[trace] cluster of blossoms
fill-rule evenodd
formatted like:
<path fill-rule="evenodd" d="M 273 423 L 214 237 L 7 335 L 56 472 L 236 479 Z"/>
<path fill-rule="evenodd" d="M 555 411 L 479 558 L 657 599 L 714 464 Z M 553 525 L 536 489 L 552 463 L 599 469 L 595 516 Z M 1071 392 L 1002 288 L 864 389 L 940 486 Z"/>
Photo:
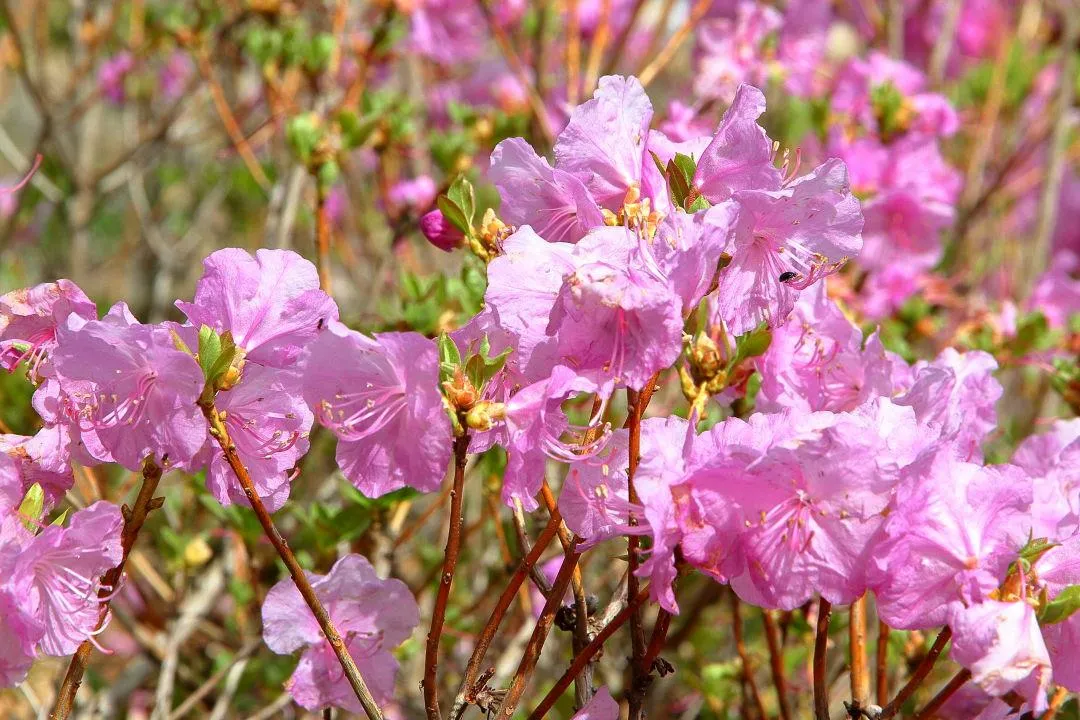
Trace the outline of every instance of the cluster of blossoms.
<path fill-rule="evenodd" d="M 643 546 L 637 571 L 662 609 L 678 613 L 675 582 L 682 568 L 695 568 L 761 608 L 793 609 L 815 598 L 846 605 L 872 591 L 881 619 L 899 629 L 951 628 L 954 660 L 968 669 L 989 713 L 1013 692 L 1035 713 L 1044 710 L 1049 683 L 1080 691 L 1078 572 L 1080 421 L 1062 421 L 1026 441 L 1008 465 L 985 465 L 981 445 L 996 428 L 997 364 L 988 353 L 945 350 L 934 360 L 910 365 L 861 329 L 826 291 L 826 280 L 861 252 L 868 273 L 927 268 L 939 258 L 938 234 L 957 188 L 955 174 L 942 163 L 935 142 L 957 125 L 949 105 L 903 65 L 877 55 L 853 62 L 838 76 L 828 160 L 802 175 L 797 157 L 781 154 L 758 122 L 766 100 L 756 87 L 740 84 L 716 130 L 674 138 L 653 125 L 653 106 L 635 77 L 604 76 L 594 96 L 571 112 L 549 162 L 519 137 L 496 146 L 488 174 L 504 201 L 475 227 L 472 195 L 452 193 L 424 226 L 436 240 L 455 229 L 488 264 L 483 311 L 438 341 L 413 332 L 365 335 L 343 325 L 312 264 L 289 251 L 221 249 L 207 258 L 192 301 L 176 303 L 187 323 L 141 324 L 121 302 L 98 319 L 96 306 L 73 284 L 64 280 L 0 297 L 0 354 L 5 368 L 26 367 L 44 428 L 33 438 L 4 436 L 2 543 L 4 683 L 19 682 L 35 652 L 67 654 L 103 625 L 97 575 L 119 563 L 121 512 L 105 502 L 74 514 L 66 526 L 47 526 L 20 510 L 35 484 L 52 506 L 72 484 L 71 462 L 206 471 L 208 489 L 221 504 L 249 503 L 223 449 L 221 424 L 267 509 L 285 505 L 314 421 L 337 436 L 337 465 L 364 495 L 378 496 L 406 486 L 428 493 L 440 487 L 455 448 L 506 451 L 502 500 L 535 511 L 550 460 L 568 466 L 557 501 L 568 526 L 588 545 L 636 535 Z M 379 701 L 390 700 L 397 666 L 390 652 L 419 623 L 416 604 L 402 582 L 379 579 L 364 558 L 348 554 L 326 575 L 309 578 Z M 302 706 L 358 708 L 331 649 L 291 582 L 271 589 L 263 608 L 264 638 L 274 652 L 305 650 L 288 688 Z M 647 399 L 668 371 L 686 395 L 686 411 L 639 420 L 640 458 L 631 458 L 632 430 L 610 428 L 617 393 Z M 581 718 L 615 717 L 606 690 L 582 711 Z M 740 4 L 739 27 L 779 20 Z M 426 202 L 433 189 L 423 182 L 400 202 Z M 592 398 L 593 411 L 580 418 L 570 401 Z M 757 412 L 740 417 L 731 405 L 753 401 Z"/>
<path fill-rule="evenodd" d="M 8 371 L 23 367 L 36 388 L 32 402 L 44 425 L 34 437 L 0 435 L 0 547 L 3 556 L 1 685 L 21 683 L 36 653 L 65 656 L 103 629 L 108 619 L 102 604 L 116 588 L 100 586 L 99 576 L 121 563 L 122 509 L 102 501 L 48 526 L 43 519 L 73 485 L 72 461 L 87 467 L 112 462 L 137 472 L 147 463 L 194 473 L 205 469 L 208 490 L 221 504 L 250 504 L 227 460 L 209 416 L 212 406 L 267 509 L 276 510 L 287 501 L 298 460 L 308 451 L 308 434 L 320 405 L 305 403 L 305 355 L 319 337 L 339 330 L 337 306 L 319 287 L 316 267 L 293 252 L 226 250 L 210 255 L 192 302 L 177 302 L 189 323 L 141 324 L 121 302 L 98 320 L 96 307 L 74 283 L 64 280 L 0 296 L 0 358 Z M 313 585 L 381 703 L 391 699 L 396 666 L 388 650 L 403 642 L 419 619 L 415 601 L 400 581 L 381 581 L 364 558 L 349 555 Z M 299 592 L 290 582 L 271 591 L 266 606 L 266 638 L 272 650 L 285 653 L 308 647 L 289 687 L 297 701 L 313 709 L 333 704 L 351 708 L 357 701 L 309 610 L 303 609 L 309 624 L 298 623 Z M 232 350 L 215 372 L 207 359 L 224 341 Z"/>

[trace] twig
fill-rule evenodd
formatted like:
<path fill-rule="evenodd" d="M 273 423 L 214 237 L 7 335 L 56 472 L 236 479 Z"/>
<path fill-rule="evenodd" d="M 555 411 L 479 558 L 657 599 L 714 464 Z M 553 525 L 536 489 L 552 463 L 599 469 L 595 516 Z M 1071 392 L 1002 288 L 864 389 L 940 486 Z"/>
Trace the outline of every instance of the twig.
<path fill-rule="evenodd" d="M 528 553 L 519 564 L 499 598 L 487 622 L 479 635 L 467 665 L 464 677 L 455 702 L 453 717 L 460 718 L 467 705 L 475 703 L 476 684 L 485 655 L 516 593 L 543 553 L 555 536 L 562 518 L 556 511 L 550 518 L 548 523 Z"/>
<path fill-rule="evenodd" d="M 742 667 L 743 680 L 749 688 L 752 699 L 760 720 L 766 720 L 768 716 L 753 674 L 753 668 L 745 645 L 739 597 L 731 591 L 731 602 L 733 635 L 736 651 Z"/>
<path fill-rule="evenodd" d="M 674 56 L 695 26 L 699 23 L 708 11 L 712 4 L 712 0 L 697 0 L 694 5 L 689 16 L 650 63 L 643 68 L 639 75 L 639 79 L 643 87 L 647 87 L 657 74 L 662 71 Z"/>
<path fill-rule="evenodd" d="M 951 638 L 951 629 L 947 626 L 941 630 L 927 654 L 916 668 L 907 682 L 892 700 L 883 709 L 880 720 L 888 720 L 893 717 L 899 712 L 903 705 L 915 692 L 930 673 L 941 653 Z"/>
<path fill-rule="evenodd" d="M 409 540 L 427 521 L 432 515 L 440 509 L 449 497 L 453 487 L 452 485 L 448 485 L 414 522 L 407 526 L 402 531 L 394 541 L 393 546 L 395 549 L 399 547 Z"/>
<path fill-rule="evenodd" d="M 876 696 L 878 704 L 883 705 L 888 702 L 888 644 L 891 628 L 883 621 L 879 620 L 876 647 Z"/>
<path fill-rule="evenodd" d="M 1073 8 L 1061 3 L 1061 18 L 1064 30 L 1061 45 L 1061 70 L 1054 114 L 1054 122 L 1045 179 L 1040 199 L 1039 217 L 1032 250 L 1028 257 L 1030 265 L 1025 278 L 1025 290 L 1029 290 L 1037 277 L 1046 267 L 1049 258 L 1050 244 L 1058 217 L 1058 202 L 1065 169 L 1065 162 L 1070 130 L 1072 106 L 1078 69 L 1077 55 L 1075 49 L 1080 33 L 1080 14 Z"/>
<path fill-rule="evenodd" d="M 528 76 L 526 69 L 506 34 L 499 25 L 489 5 L 487 0 L 477 0 L 477 4 L 485 18 L 488 28 L 508 65 L 525 92 L 536 123 L 545 141 L 550 144 L 554 141 L 554 135 L 543 100 L 538 94 L 535 86 Z"/>
<path fill-rule="evenodd" d="M 330 264 L 331 231 L 327 200 L 329 190 L 316 175 L 314 179 L 316 186 L 316 244 L 317 266 L 321 289 L 328 295 L 332 295 L 332 284 Z"/>
<path fill-rule="evenodd" d="M 235 696 L 240 681 L 249 661 L 248 659 L 241 659 L 229 668 L 223 690 L 212 710 L 209 720 L 225 720 L 232 700 Z"/>
<path fill-rule="evenodd" d="M 287 543 L 274 524 L 254 485 L 247 469 L 242 462 L 212 399 L 200 401 L 200 406 L 211 427 L 210 432 L 221 448 L 227 461 L 237 478 L 266 535 L 287 568 L 295 585 L 314 616 L 336 656 L 349 683 L 370 720 L 382 720 L 383 715 L 371 694 L 348 649 Z"/>
<path fill-rule="evenodd" d="M 928 66 L 928 74 L 931 87 L 939 87 L 943 79 L 948 59 L 953 47 L 956 32 L 963 4 L 961 0 L 948 0 L 945 16 L 939 30 L 939 34 L 932 50 Z"/>
<path fill-rule="evenodd" d="M 292 703 L 292 698 L 289 692 L 284 692 L 268 706 L 248 717 L 247 720 L 268 720 L 275 716 Z"/>
<path fill-rule="evenodd" d="M 554 705 L 583 669 L 601 649 L 606 641 L 614 634 L 649 597 L 649 587 L 645 586 L 608 624 L 603 627 L 583 650 L 577 654 L 569 667 L 529 716 L 527 720 L 543 720 Z"/>
<path fill-rule="evenodd" d="M 1069 691 L 1065 687 L 1059 686 L 1055 691 L 1051 699 L 1048 708 L 1039 720 L 1053 720 L 1069 695 Z"/>
<path fill-rule="evenodd" d="M 915 715 L 913 720 L 928 720 L 935 717 L 937 712 L 953 694 L 969 681 L 971 677 L 971 671 L 965 668 L 957 673 L 920 712 Z"/>
<path fill-rule="evenodd" d="M 783 661 L 780 632 L 775 619 L 770 611 L 762 609 L 762 614 L 766 638 L 769 651 L 771 672 L 777 695 L 781 718 L 785 720 L 791 720 L 792 716 L 788 698 L 786 680 Z"/>
<path fill-rule="evenodd" d="M 904 0 L 887 0 L 888 13 L 887 22 L 887 43 L 890 56 L 897 59 L 902 59 L 904 55 Z"/>
<path fill-rule="evenodd" d="M 551 593 L 547 599 L 504 698 L 499 707 L 499 713 L 502 717 L 511 718 L 522 698 L 529 678 L 534 670 L 542 649 L 554 620 L 556 612 L 562 603 L 562 599 L 570 584 L 574 571 L 577 567 L 580 553 L 575 546 L 566 551 L 566 556 L 553 584 Z M 583 665 L 577 669 L 576 676 L 584 669 Z"/>
<path fill-rule="evenodd" d="M 565 55 L 567 92 L 567 105 L 572 108 L 577 105 L 580 93 L 581 53 L 579 6 L 578 0 L 567 0 L 566 4 L 567 22 Z"/>
<path fill-rule="evenodd" d="M 216 672 L 205 681 L 174 710 L 168 716 L 168 720 L 179 720 L 196 707 L 199 702 L 213 691 L 216 686 L 225 676 L 236 663 L 247 660 L 262 645 L 262 638 L 250 640 L 241 648 L 227 665 Z"/>
<path fill-rule="evenodd" d="M 635 0 L 633 7 L 631 9 L 629 17 L 612 46 L 608 59 L 604 66 L 603 73 L 605 75 L 611 74 L 616 70 L 617 66 L 628 40 L 633 33 L 639 15 L 647 0 Z"/>
<path fill-rule="evenodd" d="M 460 551 L 462 520 L 462 498 L 468 447 L 470 439 L 467 433 L 454 440 L 454 471 L 453 488 L 450 494 L 450 508 L 449 527 L 444 557 L 443 568 L 437 593 L 426 647 L 424 673 L 422 684 L 427 717 L 431 720 L 442 718 L 439 706 L 437 674 L 439 655 L 439 644 L 442 634 L 447 605 Z"/>
<path fill-rule="evenodd" d="M 642 659 L 639 669 L 641 673 L 650 673 L 654 663 L 663 649 L 667 638 L 673 614 L 661 608 L 658 613 L 646 651 Z"/>
<path fill-rule="evenodd" d="M 612 0 L 601 0 L 599 21 L 591 41 L 586 64 L 583 89 L 583 95 L 590 95 L 596 87 L 599 75 L 602 58 L 611 34 Z"/>
<path fill-rule="evenodd" d="M 849 629 L 850 679 L 851 698 L 861 707 L 865 706 L 869 699 L 869 682 L 868 661 L 866 645 L 867 622 L 866 607 L 866 596 L 864 595 L 850 605 Z"/>
<path fill-rule="evenodd" d="M 821 596 L 818 603 L 816 630 L 813 663 L 813 687 L 815 715 L 816 720 L 829 720 L 829 710 L 828 687 L 826 675 L 828 633 L 831 616 L 831 603 Z"/>
<path fill-rule="evenodd" d="M 108 614 L 109 595 L 119 584 L 129 554 L 150 511 L 161 506 L 163 499 L 154 497 L 163 470 L 151 459 L 147 459 L 142 470 L 142 483 L 133 507 L 123 506 L 124 524 L 121 534 L 122 557 L 119 564 L 103 575 L 98 594 L 102 601 L 95 631 L 101 628 Z M 80 644 L 70 662 L 50 715 L 51 720 L 65 720 L 70 714 L 94 645 L 87 639 Z"/>

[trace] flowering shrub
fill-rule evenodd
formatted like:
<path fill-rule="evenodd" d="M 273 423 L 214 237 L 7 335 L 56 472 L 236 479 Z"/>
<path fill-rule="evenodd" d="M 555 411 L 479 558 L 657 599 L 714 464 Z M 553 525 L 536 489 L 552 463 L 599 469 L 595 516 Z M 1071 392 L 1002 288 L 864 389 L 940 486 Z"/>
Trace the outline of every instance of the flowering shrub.
<path fill-rule="evenodd" d="M 84 710 L 177 718 L 212 698 L 211 715 L 346 712 L 373 717 L 572 717 L 584 720 L 655 717 L 1050 718 L 1076 712 L 1080 681 L 1080 319 L 1072 132 L 1077 18 L 987 2 L 857 4 L 708 2 L 649 15 L 640 2 L 379 4 L 373 16 L 339 2 L 331 19 L 291 2 L 241 2 L 242 9 L 138 3 L 138 37 L 107 43 L 72 83 L 90 82 L 104 112 L 164 111 L 164 139 L 193 87 L 204 85 L 237 164 L 231 223 L 265 200 L 268 242 L 203 241 L 162 178 L 153 210 L 136 148 L 98 170 L 51 159 L 2 192 L 17 199 L 5 229 L 54 234 L 21 206 L 48 207 L 69 194 L 70 279 L 50 279 L 0 295 L 0 359 L 11 391 L 0 446 L 0 682 L 59 719 Z M 149 290 L 101 310 L 91 297 L 107 297 L 87 268 L 95 194 L 118 172 L 156 267 Z M 276 166 L 238 119 L 212 60 L 220 44 L 256 67 L 257 105 L 288 164 Z M 1060 58 L 1015 58 L 1024 39 L 1060 36 Z M 690 93 L 659 113 L 647 88 L 666 76 Z M 287 249 L 301 202 L 310 201 L 311 247 Z M 21 81 L 51 131 L 51 101 L 22 64 Z M 350 240 L 357 231 L 390 237 L 382 260 Z M 44 656 L 72 656 L 43 699 Z M 1021 134 L 1000 164 L 989 151 L 1005 125 Z M 108 660 L 113 652 L 161 667 L 137 677 Z M 23 54 L 21 20 L 0 0 L 8 35 Z M 187 301 L 172 289 L 207 248 Z M 102 681 L 132 681 L 141 691 L 118 699 Z M 1051 118 L 1028 139 L 1022 126 L 1038 114 Z M 422 81 L 424 109 L 401 87 Z M 76 706 L 84 676 L 97 699 Z M 357 181 L 380 190 L 361 202 Z M 1016 254 L 1016 272 L 993 264 Z"/>

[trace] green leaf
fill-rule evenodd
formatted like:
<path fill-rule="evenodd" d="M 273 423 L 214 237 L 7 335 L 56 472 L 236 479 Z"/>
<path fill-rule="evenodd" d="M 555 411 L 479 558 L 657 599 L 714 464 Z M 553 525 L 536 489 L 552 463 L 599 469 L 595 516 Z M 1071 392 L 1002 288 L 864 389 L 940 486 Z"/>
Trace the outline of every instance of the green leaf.
<path fill-rule="evenodd" d="M 69 513 L 69 509 L 66 509 L 51 522 L 51 525 L 56 526 L 63 526 Z"/>
<path fill-rule="evenodd" d="M 445 381 L 452 378 L 456 370 L 461 364 L 461 359 L 460 352 L 452 338 L 447 333 L 441 333 L 438 338 L 437 343 L 439 352 L 440 366 L 440 381 Z"/>
<path fill-rule="evenodd" d="M 383 114 L 376 112 L 360 117 L 353 110 L 345 109 L 338 113 L 337 120 L 343 142 L 344 149 L 352 149 L 363 145 L 375 130 Z"/>
<path fill-rule="evenodd" d="M 447 192 L 447 198 L 461 210 L 468 228 L 471 228 L 474 222 L 476 213 L 476 205 L 474 188 L 464 175 L 459 175 L 451 185 Z M 468 232 L 464 228 L 462 232 Z"/>
<path fill-rule="evenodd" d="M 463 210 L 445 195 L 440 195 L 437 200 L 437 206 L 447 220 L 463 233 L 469 236 L 472 232 L 472 227 Z"/>
<path fill-rule="evenodd" d="M 683 207 L 686 199 L 690 193 L 691 186 L 689 181 L 673 159 L 668 164 L 665 172 L 668 182 L 671 196 L 674 203 L 679 207 Z"/>
<path fill-rule="evenodd" d="M 1040 616 L 1040 623 L 1044 625 L 1059 623 L 1067 619 L 1080 610 L 1080 585 L 1072 585 L 1063 590 L 1050 602 L 1043 609 Z"/>
<path fill-rule="evenodd" d="M 310 162 L 315 150 L 323 136 L 323 130 L 320 126 L 317 118 L 314 113 L 305 113 L 289 119 L 286 130 L 286 137 L 291 148 L 298 158 L 305 164 Z"/>
<path fill-rule="evenodd" d="M 736 354 L 728 368 L 733 368 L 746 359 L 764 354 L 768 349 L 771 343 L 771 333 L 764 323 L 756 329 L 740 336 L 736 340 Z"/>
<path fill-rule="evenodd" d="M 34 531 L 37 526 L 37 522 L 41 516 L 44 508 L 44 492 L 42 486 L 35 482 L 27 491 L 19 507 L 18 511 L 19 515 L 23 517 L 23 524 L 29 530 Z"/>
<path fill-rule="evenodd" d="M 305 60 L 305 65 L 309 71 L 317 73 L 322 72 L 328 67 L 331 58 L 336 47 L 336 41 L 333 35 L 326 33 L 319 33 L 311 40 Z"/>
<path fill-rule="evenodd" d="M 211 370 L 218 361 L 222 350 L 222 342 L 221 338 L 210 326 L 202 325 L 199 331 L 199 345 L 198 354 L 199 364 L 207 380 L 212 379 Z"/>
<path fill-rule="evenodd" d="M 170 328 L 170 332 L 175 348 L 194 358 L 195 352 L 194 354 L 181 337 L 174 329 Z"/>

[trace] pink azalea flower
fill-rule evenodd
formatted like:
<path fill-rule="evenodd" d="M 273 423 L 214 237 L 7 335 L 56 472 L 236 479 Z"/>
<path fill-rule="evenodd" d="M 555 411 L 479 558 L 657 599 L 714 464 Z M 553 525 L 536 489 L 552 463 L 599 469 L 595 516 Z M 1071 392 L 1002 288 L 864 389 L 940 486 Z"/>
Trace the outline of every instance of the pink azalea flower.
<path fill-rule="evenodd" d="M 1080 465 L 1080 419 L 1057 420 L 1048 432 L 1030 436 L 1017 448 L 1011 462 L 1032 480 L 1034 488 L 1034 501 L 1032 511 L 1035 536 L 1056 539 L 1068 536 L 1080 526 L 1080 475 L 1075 471 Z"/>
<path fill-rule="evenodd" d="M 120 537 L 123 521 L 118 507 L 102 500 L 74 514 L 66 527 L 50 525 L 39 534 L 26 540 L 12 563 L 11 574 L 6 582 L 15 595 L 21 608 L 43 626 L 44 631 L 39 643 L 42 652 L 51 655 L 68 655 L 93 634 L 100 618 L 99 575 L 119 564 L 122 554 Z"/>
<path fill-rule="evenodd" d="M 124 85 L 127 75 L 134 69 L 135 63 L 134 56 L 129 52 L 123 51 L 105 61 L 98 70 L 98 89 L 113 105 L 122 105 L 127 97 Z"/>
<path fill-rule="evenodd" d="M 782 16 L 776 9 L 760 3 L 744 0 L 737 5 L 734 19 L 718 18 L 704 21 L 697 33 L 694 51 L 694 91 L 697 96 L 731 103 L 739 86 L 744 82 L 763 86 L 768 80 L 768 65 L 763 46 L 767 38 L 777 32 L 783 23 Z"/>
<path fill-rule="evenodd" d="M 992 373 L 999 367 L 993 357 L 985 352 L 973 351 L 962 354 L 951 348 L 947 348 L 932 362 L 920 361 L 914 366 L 913 384 L 908 391 L 896 399 L 897 404 L 911 406 L 914 410 L 921 426 L 944 442 L 951 444 L 961 460 L 980 459 L 981 443 L 997 425 L 995 404 L 1004 391 Z"/>
<path fill-rule="evenodd" d="M 0 451 L 10 459 L 18 481 L 20 498 L 35 482 L 43 488 L 48 508 L 54 506 L 74 484 L 68 449 L 69 437 L 65 427 L 55 425 L 43 428 L 34 436 L 0 435 Z"/>
<path fill-rule="evenodd" d="M 1080 257 L 1067 249 L 1055 254 L 1051 261 L 1049 269 L 1040 276 L 1027 303 L 1029 309 L 1042 312 L 1051 327 L 1061 329 L 1068 329 L 1072 319 L 1080 313 L 1080 278 L 1074 278 L 1072 274 L 1080 271 Z"/>
<path fill-rule="evenodd" d="M 12 588 L 0 585 L 0 688 L 15 687 L 23 682 L 36 656 L 35 647 L 45 632 L 43 624 L 34 617 L 22 611 L 19 601 Z"/>
<path fill-rule="evenodd" d="M 441 65 L 449 65 L 473 59 L 479 54 L 483 46 L 485 22 L 474 4 L 460 0 L 419 0 L 410 16 L 409 48 L 421 56 Z"/>
<path fill-rule="evenodd" d="M 314 265 L 292 251 L 259 249 L 254 257 L 239 248 L 226 248 L 213 253 L 204 260 L 204 274 L 197 284 L 193 303 L 177 301 L 176 305 L 196 328 L 207 325 L 219 332 L 230 331 L 237 346 L 245 351 L 248 361 L 273 367 L 287 367 L 293 363 L 305 345 L 315 338 L 327 322 L 338 319 L 338 311 L 333 299 L 320 289 L 317 270 Z"/>
<path fill-rule="evenodd" d="M 917 444 L 915 422 L 911 411 L 881 399 L 860 413 L 836 415 L 814 414 L 816 427 L 774 440 L 763 458 L 754 464 L 726 492 L 739 506 L 748 524 L 739 541 L 743 573 L 731 572 L 733 589 L 747 601 L 789 610 L 804 603 L 816 592 L 835 604 L 849 604 L 868 588 L 868 569 L 892 490 L 898 480 L 901 467 L 912 461 Z"/>
<path fill-rule="evenodd" d="M 895 502 L 884 527 L 884 538 L 876 550 L 871 582 L 877 596 L 879 613 L 890 626 L 907 630 L 945 624 L 952 605 L 970 606 L 983 601 L 1002 583 L 1009 565 L 1026 542 L 1031 528 L 1028 512 L 1032 501 L 1032 488 L 1014 473 L 958 461 L 947 448 L 925 455 L 903 470 Z"/>
<path fill-rule="evenodd" d="M 585 185 L 578 176 L 564 170 L 551 168 L 545 159 L 539 157 L 528 143 L 519 137 L 501 141 L 492 152 L 489 176 L 504 200 L 500 213 L 503 220 L 514 225 L 529 225 L 542 237 L 550 242 L 576 242 L 592 228 L 604 225 L 604 218 Z"/>
<path fill-rule="evenodd" d="M 773 164 L 773 144 L 756 120 L 765 112 L 765 98 L 761 91 L 751 85 L 741 85 L 736 92 L 731 105 L 725 113 L 711 141 L 699 158 L 693 180 L 694 185 L 706 199 L 713 203 L 721 202 L 741 190 L 779 190 L 782 183 L 781 173 Z"/>
<path fill-rule="evenodd" d="M 376 701 L 384 704 L 394 698 L 394 684 L 399 664 L 390 651 L 405 641 L 419 622 L 419 609 L 407 586 L 398 579 L 380 579 L 364 556 L 349 554 L 338 560 L 327 575 L 307 574 L 314 590 L 343 639 Z M 359 713 L 362 709 L 341 669 L 333 650 L 293 582 L 287 578 L 277 583 L 266 596 L 262 610 L 264 642 L 275 653 L 288 654 L 303 650 L 299 664 L 286 686 L 295 701 L 307 710 L 316 711 L 332 706 Z"/>
<path fill-rule="evenodd" d="M 579 177 L 599 205 L 615 212 L 621 209 L 630 185 L 640 184 L 643 164 L 646 160 L 645 151 L 653 111 L 651 103 L 639 81 L 635 77 L 606 76 L 601 79 L 592 99 L 575 108 L 566 127 L 560 134 L 555 145 L 556 167 Z"/>
<path fill-rule="evenodd" d="M 730 333 L 737 336 L 755 329 L 762 321 L 775 328 L 790 314 L 801 290 L 833 272 L 861 249 L 862 217 L 857 200 L 851 195 L 843 162 L 833 159 L 777 191 L 746 190 L 735 193 L 740 209 L 730 252 L 733 261 L 722 271 L 714 309 L 714 318 L 725 323 Z"/>
<path fill-rule="evenodd" d="M 1042 633 L 1053 667 L 1053 678 L 1055 682 L 1074 692 L 1080 690 L 1080 614 L 1074 613 L 1063 621 L 1043 626 Z M 1057 546 L 1051 549 L 1036 562 L 1033 571 L 1041 587 L 1046 590 L 1048 599 L 1052 601 L 1067 587 L 1080 585 L 1080 534 L 1073 534 Z"/>
<path fill-rule="evenodd" d="M 774 330 L 769 350 L 756 362 L 762 380 L 755 406 L 761 412 L 776 412 L 785 407 L 807 411 L 826 410 L 837 412 L 853 410 L 872 397 L 892 395 L 891 370 L 893 365 L 875 331 L 864 341 L 861 329 L 847 318 L 838 306 L 826 296 L 825 283 L 819 283 L 801 297 L 786 322 Z"/>
<path fill-rule="evenodd" d="M 152 455 L 160 462 L 182 467 L 188 466 L 206 440 L 206 423 L 196 403 L 204 384 L 203 374 L 193 357 L 177 349 L 170 331 L 162 326 L 151 326 L 115 318 L 127 310 L 121 303 L 105 320 L 86 322 L 80 326 L 74 321 L 57 333 L 58 346 L 54 352 L 53 361 L 62 386 L 69 381 L 75 381 L 68 395 L 83 442 L 92 436 L 93 444 L 86 442 L 86 450 L 101 462 L 116 462 L 136 472 L 146 457 Z"/>
<path fill-rule="evenodd" d="M 666 117 L 657 130 L 676 144 L 709 136 L 712 129 L 705 121 L 699 118 L 696 109 L 677 100 L 671 100 L 668 105 Z M 695 153 L 693 157 L 700 157 L 700 153 Z M 652 144 L 652 132 L 650 138 L 650 147 Z"/>
<path fill-rule="evenodd" d="M 309 448 L 308 436 L 314 417 L 301 395 L 301 379 L 295 372 L 252 365 L 244 370 L 241 381 L 230 390 L 219 392 L 216 399 L 216 407 L 226 415 L 225 425 L 242 461 L 249 470 L 258 493 L 270 511 L 278 510 L 288 497 L 294 468 Z M 211 447 L 212 457 L 207 475 L 207 485 L 216 499 L 224 505 L 249 503 L 222 451 L 212 442 Z"/>
<path fill-rule="evenodd" d="M 673 364 L 680 354 L 683 325 L 680 301 L 666 281 L 629 265 L 630 253 L 636 251 L 636 244 L 630 245 L 632 234 L 625 227 L 596 229 L 574 247 L 574 269 L 564 277 L 547 325 L 548 334 L 554 336 L 559 360 L 580 373 L 593 375 L 606 397 L 615 386 L 641 389 L 652 374 Z"/>
<path fill-rule="evenodd" d="M 187 52 L 175 49 L 169 56 L 159 73 L 159 84 L 163 97 L 170 102 L 178 99 L 184 94 L 188 81 L 195 70 L 194 64 Z"/>
<path fill-rule="evenodd" d="M 953 632 L 951 659 L 972 671 L 972 682 L 991 695 L 1000 696 L 1014 689 L 1031 702 L 1035 713 L 1040 713 L 1047 709 L 1046 693 L 1051 677 L 1051 661 L 1038 624 L 1034 608 L 1023 600 L 1008 602 L 989 600 L 969 607 L 954 605 L 950 611 L 949 624 Z"/>
<path fill-rule="evenodd" d="M 587 704 L 573 716 L 572 720 L 619 720 L 620 712 L 618 703 L 614 700 L 606 687 L 601 687 Z"/>
<path fill-rule="evenodd" d="M 388 200 L 396 206 L 411 208 L 417 210 L 423 210 L 429 207 L 434 201 L 437 194 L 437 187 L 431 177 L 427 175 L 421 175 L 413 179 L 402 180 L 394 184 L 388 192 Z"/>
<path fill-rule="evenodd" d="M 451 453 L 452 433 L 438 386 L 439 368 L 435 344 L 417 333 L 385 333 L 369 338 L 334 320 L 308 347 L 303 357 L 303 395 L 319 423 L 332 430 L 338 438 L 337 461 L 346 477 L 367 496 L 376 497 L 407 485 L 425 493 L 439 488 Z"/>
<path fill-rule="evenodd" d="M 647 253 L 646 264 L 654 267 L 657 275 L 664 278 L 681 299 L 681 311 L 686 314 L 693 310 L 704 297 L 716 275 L 719 262 L 723 253 L 728 249 L 732 232 L 738 217 L 738 205 L 732 201 L 725 201 L 706 210 L 690 214 L 676 208 L 666 215 L 657 228 L 656 235 L 646 246 Z"/>
<path fill-rule="evenodd" d="M 0 297 L 0 367 L 11 372 L 20 362 L 28 361 L 35 371 L 55 346 L 57 328 L 65 323 L 68 315 L 74 314 L 87 320 L 97 319 L 96 306 L 77 285 L 68 280 L 61 279 L 53 283 L 41 284 L 33 287 L 9 292 Z"/>

